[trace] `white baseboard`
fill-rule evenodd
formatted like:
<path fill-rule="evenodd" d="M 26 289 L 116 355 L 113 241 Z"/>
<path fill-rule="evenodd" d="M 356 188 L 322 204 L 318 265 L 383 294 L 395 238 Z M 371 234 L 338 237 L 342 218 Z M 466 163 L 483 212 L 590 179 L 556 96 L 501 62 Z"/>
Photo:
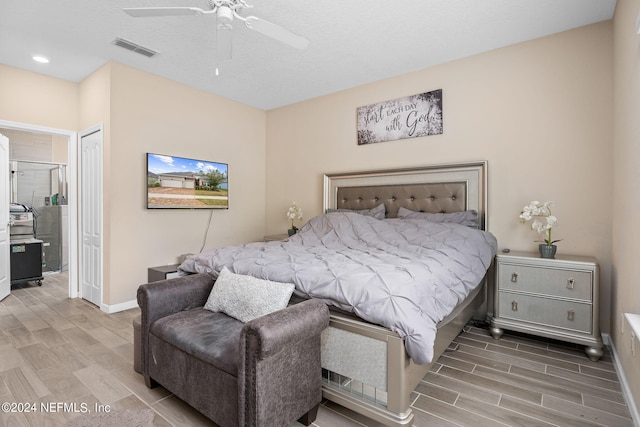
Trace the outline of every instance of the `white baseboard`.
<path fill-rule="evenodd" d="M 619 363 L 619 359 L 617 353 L 614 343 L 609 334 L 602 334 L 603 340 L 611 350 L 615 368 L 617 372 L 624 397 L 635 427 L 640 427 L 640 413 L 635 403 L 634 397 L 631 393 L 630 388 L 622 367 Z"/>
<path fill-rule="evenodd" d="M 138 307 L 137 299 L 129 301 L 112 305 L 108 305 L 103 303 L 101 306 L 101 311 L 111 314 L 127 310 Z"/>

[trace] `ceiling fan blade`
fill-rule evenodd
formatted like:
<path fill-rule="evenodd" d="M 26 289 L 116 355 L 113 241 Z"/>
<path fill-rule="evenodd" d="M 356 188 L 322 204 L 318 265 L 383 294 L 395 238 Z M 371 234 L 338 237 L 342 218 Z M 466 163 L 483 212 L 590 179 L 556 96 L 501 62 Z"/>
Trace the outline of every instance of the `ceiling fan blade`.
<path fill-rule="evenodd" d="M 208 12 L 204 10 L 196 7 L 145 7 L 143 8 L 123 8 L 123 11 L 133 17 L 157 17 L 170 16 L 193 15 L 198 15 Z"/>
<path fill-rule="evenodd" d="M 232 27 L 229 25 L 218 25 L 217 30 L 216 37 L 216 58 L 219 60 L 227 60 L 231 59 L 232 55 Z"/>
<path fill-rule="evenodd" d="M 293 47 L 302 50 L 306 49 L 309 44 L 309 40 L 290 31 L 280 26 L 254 16 L 250 16 L 243 19 L 247 27 L 260 33 Z"/>

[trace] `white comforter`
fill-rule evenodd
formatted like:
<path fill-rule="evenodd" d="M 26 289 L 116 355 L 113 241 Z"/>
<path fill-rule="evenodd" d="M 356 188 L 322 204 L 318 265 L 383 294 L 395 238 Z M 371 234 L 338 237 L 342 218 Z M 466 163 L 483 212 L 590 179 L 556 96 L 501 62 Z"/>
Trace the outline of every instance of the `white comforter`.
<path fill-rule="evenodd" d="M 274 281 L 295 283 L 297 295 L 309 298 L 319 298 L 329 304 L 354 313 L 367 321 L 385 326 L 404 338 L 407 352 L 419 365 L 432 361 L 437 323 L 449 314 L 482 280 L 496 252 L 496 239 L 490 233 L 455 224 L 432 223 L 422 219 L 394 219 L 380 220 L 355 213 L 340 212 L 321 215 L 312 219 L 295 235 L 284 241 L 253 243 L 210 250 L 189 258 L 179 267 L 182 271 L 192 273 L 209 273 L 216 277 L 224 265 L 234 272 Z"/>

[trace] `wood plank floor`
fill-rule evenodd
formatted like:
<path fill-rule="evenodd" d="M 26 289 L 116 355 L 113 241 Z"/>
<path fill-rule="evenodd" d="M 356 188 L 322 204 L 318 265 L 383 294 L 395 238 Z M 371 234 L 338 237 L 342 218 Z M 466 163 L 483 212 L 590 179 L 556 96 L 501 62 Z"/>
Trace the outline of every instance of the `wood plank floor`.
<path fill-rule="evenodd" d="M 501 340 L 494 340 L 483 326 L 469 324 L 418 386 L 412 396 L 416 426 L 633 426 L 609 352 L 598 362 L 590 362 L 581 348 L 528 336 L 506 333 Z M 151 426 L 212 426 L 211 422 L 161 387 L 147 390 L 141 377 L 132 370 L 133 341 L 132 320 L 139 312 L 138 308 L 108 316 L 86 301 L 67 298 L 67 274 L 46 275 L 42 287 L 31 286 L 13 290 L 10 296 L 0 303 L 0 403 L 48 403 L 74 405 L 80 411 L 85 404 L 92 411 L 97 404 L 115 411 L 136 408 L 153 410 Z M 15 413 L 0 412 L 0 426 L 61 426 L 82 415 L 69 406 L 57 412 Z M 356 427 L 381 425 L 331 402 L 324 401 L 314 425 L 318 427 Z"/>

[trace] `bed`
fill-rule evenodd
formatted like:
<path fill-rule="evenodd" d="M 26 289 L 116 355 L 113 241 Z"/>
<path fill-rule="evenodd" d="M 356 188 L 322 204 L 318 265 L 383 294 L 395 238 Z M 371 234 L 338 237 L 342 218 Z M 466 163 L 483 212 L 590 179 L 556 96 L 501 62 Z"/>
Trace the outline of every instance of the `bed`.
<path fill-rule="evenodd" d="M 330 324 L 324 334 L 322 343 L 323 395 L 328 399 L 387 425 L 409 425 L 414 417 L 410 407 L 410 394 L 442 353 L 474 314 L 485 316 L 486 282 L 496 248 L 494 236 L 476 229 L 487 230 L 487 162 L 460 164 L 396 170 L 324 175 L 324 214 L 312 219 L 294 236 L 283 242 L 256 243 L 212 250 L 187 259 L 180 268 L 183 272 L 218 274 L 223 267 L 269 280 L 295 282 L 297 298 L 320 298 L 333 307 Z M 425 274 L 432 274 L 445 282 L 444 291 L 433 285 L 433 291 L 442 295 L 437 298 L 422 294 L 425 280 Z M 474 214 L 471 224 L 449 224 L 449 218 L 467 217 L 468 212 Z M 445 277 L 439 270 L 464 267 Z M 430 241 L 445 239 L 432 248 Z"/>

